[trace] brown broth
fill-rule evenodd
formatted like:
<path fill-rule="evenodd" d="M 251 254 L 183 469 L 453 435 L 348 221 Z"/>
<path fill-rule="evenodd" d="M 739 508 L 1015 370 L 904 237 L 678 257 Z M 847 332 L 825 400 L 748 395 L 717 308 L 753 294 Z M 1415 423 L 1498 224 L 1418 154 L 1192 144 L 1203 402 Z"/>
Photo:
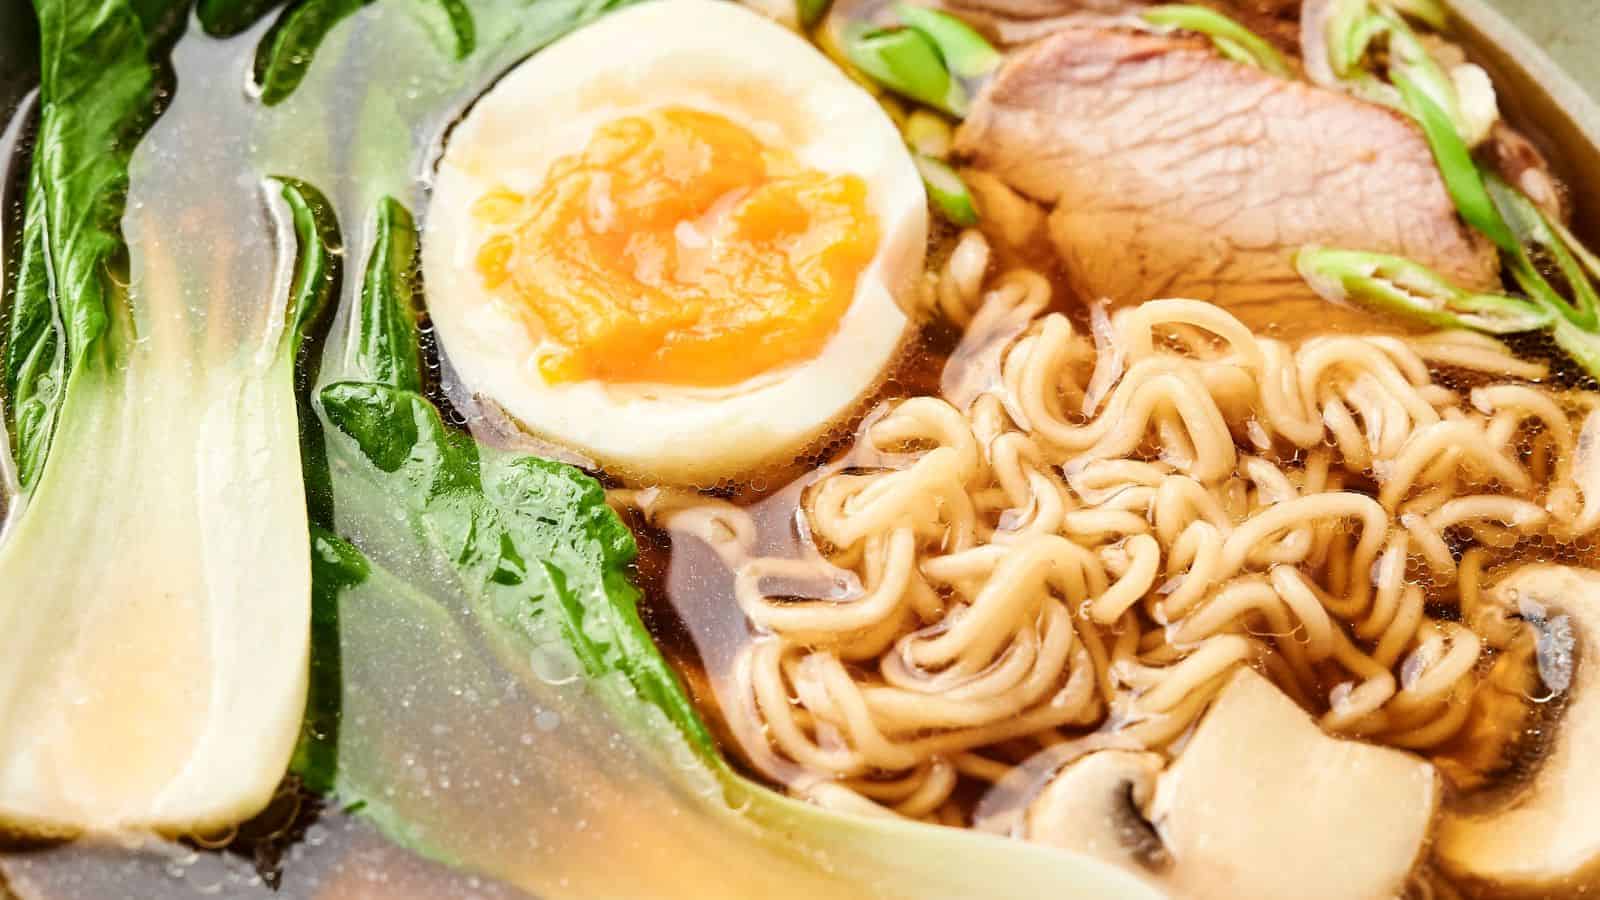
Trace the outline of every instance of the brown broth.
<path fill-rule="evenodd" d="M 162 842 L 137 849 L 85 842 L 10 846 L 0 854 L 0 897 L 8 886 L 18 897 L 96 900 L 124 897 L 205 896 L 303 898 L 509 898 L 526 896 L 502 884 L 428 862 L 384 839 L 358 815 L 327 807 L 289 782 L 284 795 L 293 812 L 277 805 L 241 828 L 241 837 L 222 851 L 204 850 L 192 842 Z M 750 633 L 733 601 L 729 573 L 704 546 L 675 546 L 661 533 L 637 526 L 640 550 L 637 568 L 645 624 L 684 680 L 723 744 L 753 772 L 778 782 L 782 775 L 752 764 L 719 711 L 718 678 Z M 796 460 L 713 490 L 754 512 L 765 552 L 793 555 L 800 539 L 792 527 L 800 489 L 814 478 L 816 469 L 845 460 L 852 450 L 851 438 L 864 416 L 886 400 L 938 393 L 939 379 L 959 336 L 947 327 L 931 325 L 918 334 L 884 382 L 821 442 Z M 29 116 L 25 106 L 0 137 L 0 266 L 8 292 L 20 220 L 21 153 L 26 148 Z M 526 436 L 504 430 L 456 388 L 428 333 L 423 343 L 430 362 L 429 394 L 456 424 L 466 424 L 493 444 L 528 447 Z M 1521 776 L 1536 757 L 1558 707 L 1552 704 L 1527 725 L 1504 777 L 1509 781 Z M 1591 566 L 1598 560 L 1596 547 L 1541 543 L 1511 551 Z M 1050 271 L 1056 290 L 1056 307 L 1087 328 L 1086 306 L 1068 291 L 1058 272 Z M 1003 253 L 1000 265 L 1054 258 L 1043 245 Z M 1527 129 L 1560 170 L 1571 171 L 1561 151 L 1532 127 Z M 1598 234 L 1588 196 L 1579 196 L 1579 222 L 1586 234 Z M 947 252 L 954 234 L 943 228 L 933 241 L 929 260 L 937 262 Z M 1533 356 L 1548 356 L 1549 346 L 1533 341 L 1521 349 Z M 1590 383 L 1568 371 L 1556 375 L 1562 384 Z M 242 54 L 259 34 L 259 29 L 235 45 Z M 974 806 L 980 801 L 970 785 L 963 789 Z M 1024 763 L 1028 750 L 1018 747 L 1014 761 Z M 347 200 L 346 212 L 359 207 Z"/>

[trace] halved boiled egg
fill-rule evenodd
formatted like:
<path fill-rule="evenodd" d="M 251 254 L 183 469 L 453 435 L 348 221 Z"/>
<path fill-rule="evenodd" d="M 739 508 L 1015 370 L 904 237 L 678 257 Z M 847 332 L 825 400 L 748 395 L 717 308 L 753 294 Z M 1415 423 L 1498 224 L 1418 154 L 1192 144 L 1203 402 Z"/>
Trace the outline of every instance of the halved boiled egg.
<path fill-rule="evenodd" d="M 468 389 L 497 404 L 533 432 L 634 480 L 709 483 L 791 457 L 850 411 L 884 374 L 909 329 L 902 303 L 921 273 L 928 224 L 922 183 L 896 129 L 874 99 L 800 37 L 736 4 L 711 0 L 655 0 L 614 13 L 543 50 L 506 75 L 455 128 L 439 167 L 424 233 L 424 272 L 431 314 L 444 349 Z"/>

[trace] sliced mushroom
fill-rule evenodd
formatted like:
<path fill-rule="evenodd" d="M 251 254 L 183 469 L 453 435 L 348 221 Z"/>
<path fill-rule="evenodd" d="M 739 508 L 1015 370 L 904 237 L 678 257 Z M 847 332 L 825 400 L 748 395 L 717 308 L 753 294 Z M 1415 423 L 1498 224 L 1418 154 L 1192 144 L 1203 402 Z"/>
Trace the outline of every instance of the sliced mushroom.
<path fill-rule="evenodd" d="M 1538 632 L 1541 676 L 1557 702 L 1563 703 L 1558 720 L 1543 738 L 1543 753 L 1525 777 L 1465 799 L 1459 808 L 1448 811 L 1441 823 L 1434 852 L 1441 867 L 1459 879 L 1492 884 L 1506 892 L 1550 897 L 1600 882 L 1600 828 L 1595 828 L 1595 810 L 1600 804 L 1600 769 L 1593 756 L 1600 747 L 1600 667 L 1590 663 L 1600 656 L 1600 572 L 1553 565 L 1538 565 L 1521 568 L 1495 586 L 1494 597 L 1511 611 L 1518 611 Z"/>
<path fill-rule="evenodd" d="M 1169 860 L 1158 836 L 1143 816 L 1142 809 L 1149 803 L 1157 777 L 1164 765 L 1162 757 L 1154 753 L 1125 750 L 1102 750 L 1087 755 L 1065 767 L 1029 806 L 1026 821 L 1029 840 L 1088 854 L 1146 873 L 1163 868 Z"/>
<path fill-rule="evenodd" d="M 1158 779 L 1150 816 L 1174 861 L 1169 882 L 1175 897 L 1241 900 L 1294 897 L 1298 900 L 1398 897 L 1418 861 L 1441 793 L 1433 766 L 1406 753 L 1329 736 L 1301 708 L 1257 672 L 1242 668 L 1227 684 L 1175 761 Z"/>

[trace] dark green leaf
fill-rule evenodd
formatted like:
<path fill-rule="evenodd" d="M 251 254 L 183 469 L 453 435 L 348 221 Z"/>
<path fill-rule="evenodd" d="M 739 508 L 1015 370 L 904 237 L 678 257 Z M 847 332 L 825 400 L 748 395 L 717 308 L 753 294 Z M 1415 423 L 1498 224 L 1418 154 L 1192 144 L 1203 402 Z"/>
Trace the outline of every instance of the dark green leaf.
<path fill-rule="evenodd" d="M 342 21 L 373 1 L 369 0 L 301 0 L 283 11 L 257 49 L 254 70 L 255 85 L 263 104 L 274 105 L 287 99 L 302 82 L 325 38 Z M 445 15 L 454 41 L 454 52 L 457 58 L 466 58 L 476 47 L 476 30 L 473 14 L 463 0 L 427 0 Z M 211 14 L 222 34 L 246 18 L 244 13 L 234 13 L 234 18 L 220 11 Z M 260 13 L 250 13 L 251 20 Z"/>
<path fill-rule="evenodd" d="M 256 87 L 263 103 L 273 105 L 283 101 L 299 86 L 310 66 L 317 50 L 328 33 L 341 21 L 372 0 L 303 0 L 282 13 L 257 50 L 254 74 Z"/>
<path fill-rule="evenodd" d="M 363 295 L 356 311 L 357 325 L 351 329 L 345 362 L 346 372 L 360 374 L 361 380 L 378 383 L 409 391 L 420 391 L 422 387 L 416 318 L 415 293 L 418 263 L 415 223 L 403 206 L 392 199 L 384 199 L 378 210 L 374 248 L 369 258 L 362 288 Z"/>
<path fill-rule="evenodd" d="M 201 26 L 206 33 L 215 37 L 228 37 L 236 35 L 248 29 L 273 9 L 282 4 L 285 0 L 197 0 L 196 15 Z"/>
<path fill-rule="evenodd" d="M 311 791 L 326 793 L 335 789 L 338 769 L 338 738 L 341 721 L 343 684 L 342 679 L 339 597 L 346 590 L 363 584 L 371 574 L 371 566 L 355 547 L 323 528 L 313 525 L 311 534 L 312 594 L 311 628 L 313 653 L 311 658 L 305 714 L 300 739 L 289 767 Z"/>
<path fill-rule="evenodd" d="M 476 31 L 475 22 L 471 12 L 463 0 L 436 0 L 449 21 L 455 40 L 455 55 L 459 59 L 469 56 L 476 47 Z"/>
<path fill-rule="evenodd" d="M 21 485 L 28 491 L 44 467 L 68 378 L 106 330 L 118 298 L 111 274 L 125 253 L 120 227 L 132 146 L 154 119 L 158 76 L 150 55 L 156 39 L 165 39 L 170 7 L 152 3 L 140 8 L 117 0 L 38 0 L 41 41 L 40 121 L 31 163 L 19 272 L 5 336 L 3 391 Z"/>
<path fill-rule="evenodd" d="M 403 556 L 449 560 L 447 596 L 467 602 L 501 643 L 537 645 L 552 626 L 558 630 L 588 676 L 623 673 L 636 692 L 664 710 L 702 753 L 713 753 L 710 737 L 637 616 L 637 594 L 626 574 L 636 552 L 632 535 L 605 503 L 604 491 L 595 481 L 572 467 L 477 445 L 470 436 L 448 428 L 433 405 L 414 388 L 421 382 L 411 290 L 409 217 L 395 201 L 384 201 L 377 238 L 345 350 L 324 374 L 331 381 L 318 394 L 337 509 L 347 505 L 386 512 L 395 532 L 380 541 L 385 547 L 408 546 Z"/>
<path fill-rule="evenodd" d="M 332 206 L 321 192 L 304 181 L 279 176 L 283 197 L 290 210 L 297 239 L 297 261 L 288 304 L 289 350 L 296 350 L 317 319 L 329 309 L 337 296 L 342 277 L 342 237 Z"/>

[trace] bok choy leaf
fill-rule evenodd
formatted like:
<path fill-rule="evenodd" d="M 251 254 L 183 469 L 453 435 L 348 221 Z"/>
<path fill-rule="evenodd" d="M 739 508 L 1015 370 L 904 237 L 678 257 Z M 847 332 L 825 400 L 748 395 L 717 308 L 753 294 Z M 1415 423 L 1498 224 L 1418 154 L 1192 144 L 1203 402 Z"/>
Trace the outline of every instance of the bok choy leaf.
<path fill-rule="evenodd" d="M 545 898 L 799 896 L 913 898 L 1079 896 L 1155 896 L 1132 876 L 1086 858 L 990 836 L 891 819 L 869 819 L 801 804 L 744 780 L 723 763 L 686 693 L 641 624 L 629 572 L 636 545 L 595 481 L 572 467 L 486 446 L 447 426 L 422 393 L 410 267 L 410 221 L 393 201 L 384 202 L 359 304 L 324 354 L 322 380 L 313 405 L 326 442 L 334 521 L 316 537 L 316 587 L 336 599 L 342 693 L 335 747 L 334 795 L 377 823 L 390 837 L 427 855 L 504 879 Z"/>
<path fill-rule="evenodd" d="M 274 311 L 238 341 L 207 339 L 207 324 L 185 305 L 181 284 L 146 225 L 138 233 L 130 292 L 107 288 L 107 321 L 69 376 L 54 451 L 36 485 L 30 508 L 0 546 L 0 625 L 11 648 L 0 657 L 0 823 L 16 831 L 53 833 L 144 827 L 183 832 L 240 822 L 269 802 L 292 752 L 302 717 L 309 646 L 309 561 L 292 382 L 296 347 L 332 292 L 328 255 L 301 254 L 288 306 L 262 301 Z M 301 248 L 313 248 L 326 204 L 306 187 L 286 181 L 280 189 Z"/>
<path fill-rule="evenodd" d="M 333 29 L 373 0 L 301 0 L 283 11 L 257 49 L 254 68 L 254 87 L 264 105 L 275 105 L 287 99 L 302 82 L 320 46 Z M 476 47 L 476 29 L 472 12 L 462 0 L 421 0 L 416 13 L 425 17 L 441 13 L 452 37 L 456 58 L 466 57 Z M 237 8 L 224 3 L 201 3 L 202 22 L 219 33 L 242 27 L 271 7 L 262 7 L 246 14 L 249 3 Z M 209 23 L 205 14 L 208 8 L 214 10 Z"/>
<path fill-rule="evenodd" d="M 160 37 L 132 5 L 98 0 L 61 0 L 37 3 L 41 41 L 40 115 L 29 176 L 18 282 L 9 309 L 0 386 L 19 481 L 24 492 L 31 491 L 41 474 L 58 423 L 68 378 L 106 328 L 112 302 L 111 270 L 121 265 L 123 251 L 118 224 L 127 187 L 127 167 L 135 140 L 150 125 L 158 74 L 151 52 Z"/>

